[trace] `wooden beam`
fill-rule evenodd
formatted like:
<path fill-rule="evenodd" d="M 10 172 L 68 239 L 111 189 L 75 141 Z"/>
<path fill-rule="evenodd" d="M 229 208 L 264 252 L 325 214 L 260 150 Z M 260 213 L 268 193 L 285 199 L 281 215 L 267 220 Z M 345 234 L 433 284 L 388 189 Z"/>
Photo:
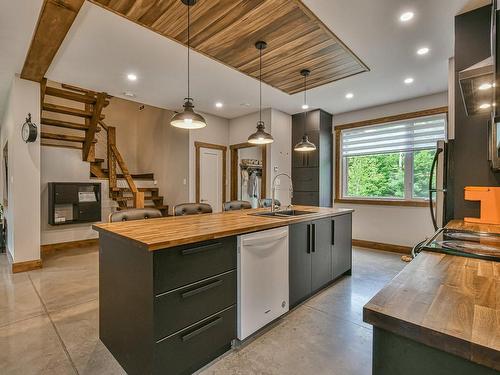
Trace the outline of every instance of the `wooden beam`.
<path fill-rule="evenodd" d="M 45 0 L 42 6 L 38 21 L 24 64 L 21 74 L 21 78 L 37 82 L 41 82 L 67 34 L 85 0 Z"/>
<path fill-rule="evenodd" d="M 101 118 L 101 112 L 103 108 L 106 97 L 106 93 L 99 93 L 97 96 L 96 104 L 95 104 L 92 116 L 88 124 L 89 129 L 87 130 L 82 152 L 83 160 L 87 161 L 89 157 L 90 147 L 91 149 L 91 144 L 94 139 L 98 123 Z"/>

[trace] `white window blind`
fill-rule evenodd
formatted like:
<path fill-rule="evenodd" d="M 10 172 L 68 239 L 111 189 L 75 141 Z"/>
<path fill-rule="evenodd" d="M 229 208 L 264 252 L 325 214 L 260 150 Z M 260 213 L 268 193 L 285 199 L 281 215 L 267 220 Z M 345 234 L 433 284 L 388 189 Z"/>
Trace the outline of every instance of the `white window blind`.
<path fill-rule="evenodd" d="M 445 139 L 446 119 L 445 114 L 431 116 L 357 128 L 343 130 L 341 133 L 342 157 L 354 156 L 416 151 L 435 148 L 437 141 Z"/>

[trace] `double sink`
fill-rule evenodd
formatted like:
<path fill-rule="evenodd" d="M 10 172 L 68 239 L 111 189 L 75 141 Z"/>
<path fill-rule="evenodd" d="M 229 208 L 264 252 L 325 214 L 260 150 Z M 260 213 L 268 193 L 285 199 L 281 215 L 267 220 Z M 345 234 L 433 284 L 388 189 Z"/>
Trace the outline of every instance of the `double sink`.
<path fill-rule="evenodd" d="M 282 210 L 280 211 L 272 211 L 259 212 L 250 214 L 250 215 L 257 216 L 273 217 L 280 218 L 289 218 L 289 217 L 305 215 L 309 214 L 313 214 L 313 212 L 296 210 Z"/>

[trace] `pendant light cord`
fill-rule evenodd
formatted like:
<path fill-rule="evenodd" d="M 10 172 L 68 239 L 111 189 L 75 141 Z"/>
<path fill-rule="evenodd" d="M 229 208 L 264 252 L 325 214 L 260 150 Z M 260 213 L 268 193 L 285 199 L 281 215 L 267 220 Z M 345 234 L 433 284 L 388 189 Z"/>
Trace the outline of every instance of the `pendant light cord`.
<path fill-rule="evenodd" d="M 307 104 L 307 74 L 304 74 L 304 104 Z M 307 108 L 304 112 L 304 116 L 303 127 L 304 136 L 307 135 L 306 132 L 306 126 L 307 112 Z"/>
<path fill-rule="evenodd" d="M 262 48 L 258 51 L 260 52 L 259 63 L 259 88 L 259 122 L 262 122 Z"/>
<path fill-rule="evenodd" d="M 190 5 L 187 6 L 188 15 L 188 19 L 187 36 L 188 40 L 187 41 L 187 69 L 188 73 L 187 82 L 187 97 L 189 101 L 190 99 Z"/>

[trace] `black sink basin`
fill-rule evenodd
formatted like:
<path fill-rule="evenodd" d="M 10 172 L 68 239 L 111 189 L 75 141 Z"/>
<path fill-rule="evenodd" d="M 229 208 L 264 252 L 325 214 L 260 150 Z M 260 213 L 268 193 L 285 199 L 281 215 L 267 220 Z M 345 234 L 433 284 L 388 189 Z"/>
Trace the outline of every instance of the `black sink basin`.
<path fill-rule="evenodd" d="M 280 218 L 285 218 L 310 214 L 313 214 L 313 212 L 296 210 L 281 210 L 283 211 L 278 211 L 270 212 L 272 211 L 259 212 L 250 214 L 250 215 L 257 216 L 264 216 Z"/>

